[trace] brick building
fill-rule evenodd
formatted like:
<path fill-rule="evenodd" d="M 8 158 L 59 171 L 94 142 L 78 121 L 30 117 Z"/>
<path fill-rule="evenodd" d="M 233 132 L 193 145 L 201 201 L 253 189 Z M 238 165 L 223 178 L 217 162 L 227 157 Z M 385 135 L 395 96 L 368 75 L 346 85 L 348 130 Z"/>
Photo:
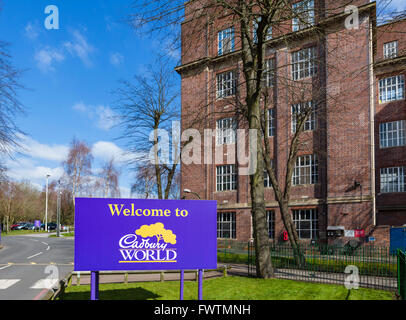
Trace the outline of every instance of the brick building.
<path fill-rule="evenodd" d="M 406 149 L 404 128 L 406 119 L 404 80 L 406 55 L 406 35 L 400 31 L 406 29 L 406 20 L 381 26 L 376 26 L 376 4 L 366 0 L 352 1 L 358 10 L 359 24 L 356 28 L 348 27 L 344 7 L 339 5 L 340 1 L 320 0 L 302 0 L 291 3 L 295 11 L 306 9 L 305 24 L 294 19 L 280 23 L 279 27 L 268 31 L 265 53 L 266 69 L 264 73 L 264 84 L 268 87 L 266 105 L 271 158 L 279 181 L 284 181 L 287 155 L 296 124 L 295 111 L 308 106 L 315 109 L 306 121 L 292 179 L 292 190 L 289 204 L 293 219 L 301 240 L 325 239 L 330 232 L 343 232 L 343 236 L 330 240 L 344 242 L 354 238 L 358 230 L 363 230 L 365 237 L 375 236 L 378 243 L 387 244 L 390 227 L 406 224 Z M 238 114 L 239 106 L 243 100 L 245 87 L 242 69 L 240 32 L 234 16 L 226 11 L 214 14 L 207 9 L 203 10 L 193 2 L 188 2 L 185 11 L 185 19 L 182 25 L 182 64 L 175 69 L 181 76 L 182 129 L 193 128 L 200 132 L 202 139 L 200 161 L 181 162 L 181 189 L 191 189 L 203 199 L 218 200 L 218 238 L 245 240 L 252 238 L 252 229 L 249 176 L 238 174 L 242 164 L 235 160 L 239 151 L 236 142 L 236 129 L 248 127 Z M 264 173 L 265 197 L 270 241 L 283 241 L 283 227 L 277 202 L 268 178 Z M 212 129 L 215 136 L 205 136 L 205 129 Z M 212 150 L 208 156 L 205 150 Z"/>

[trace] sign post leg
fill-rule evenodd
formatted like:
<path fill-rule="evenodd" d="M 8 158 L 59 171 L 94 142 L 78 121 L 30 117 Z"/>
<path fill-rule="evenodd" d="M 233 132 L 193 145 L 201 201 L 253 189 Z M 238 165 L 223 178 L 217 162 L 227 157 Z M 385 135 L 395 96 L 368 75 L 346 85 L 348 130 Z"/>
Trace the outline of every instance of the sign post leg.
<path fill-rule="evenodd" d="M 202 296 L 203 286 L 203 271 L 204 270 L 200 269 L 198 271 L 198 300 L 203 300 Z"/>
<path fill-rule="evenodd" d="M 183 300 L 184 298 L 184 270 L 181 270 L 180 273 L 180 300 Z"/>
<path fill-rule="evenodd" d="M 97 271 L 92 271 L 91 274 L 91 295 L 90 299 L 93 300 L 98 300 L 99 298 L 99 272 Z"/>

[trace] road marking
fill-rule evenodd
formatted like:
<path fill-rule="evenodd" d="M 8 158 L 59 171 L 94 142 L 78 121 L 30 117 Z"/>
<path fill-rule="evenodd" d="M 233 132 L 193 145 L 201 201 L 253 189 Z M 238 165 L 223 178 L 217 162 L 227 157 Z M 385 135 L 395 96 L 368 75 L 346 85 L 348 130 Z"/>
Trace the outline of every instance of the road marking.
<path fill-rule="evenodd" d="M 57 285 L 58 279 L 51 279 L 45 278 L 47 279 L 41 279 L 37 281 L 34 285 L 29 288 L 33 289 L 51 289 Z"/>
<path fill-rule="evenodd" d="M 50 250 L 50 246 L 48 244 L 48 247 L 46 249 L 47 251 Z"/>
<path fill-rule="evenodd" d="M 9 265 L 6 265 L 2 267 L 0 267 L 0 270 L 7 269 L 5 268 L 11 267 L 11 264 L 7 264 Z"/>
<path fill-rule="evenodd" d="M 40 242 L 43 244 L 48 246 L 48 243 L 44 242 Z"/>
<path fill-rule="evenodd" d="M 38 299 L 42 298 L 43 295 L 48 292 L 48 289 L 44 289 L 36 296 L 35 296 L 33 300 L 40 300 Z"/>
<path fill-rule="evenodd" d="M 21 280 L 22 279 L 0 279 L 0 289 L 3 290 L 4 290 L 10 287 Z"/>
<path fill-rule="evenodd" d="M 27 257 L 27 259 L 30 259 L 43 253 L 44 252 L 40 252 L 31 256 Z"/>

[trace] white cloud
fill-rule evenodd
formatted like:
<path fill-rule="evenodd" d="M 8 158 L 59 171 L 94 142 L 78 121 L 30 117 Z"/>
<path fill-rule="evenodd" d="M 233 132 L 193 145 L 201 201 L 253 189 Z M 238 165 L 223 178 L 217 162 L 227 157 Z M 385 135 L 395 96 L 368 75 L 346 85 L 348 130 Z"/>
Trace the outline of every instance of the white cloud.
<path fill-rule="evenodd" d="M 92 145 L 92 153 L 94 157 L 104 161 L 108 161 L 113 158 L 114 158 L 114 160 L 121 164 L 122 164 L 132 159 L 132 155 L 128 153 L 112 142 L 106 141 L 99 141 Z"/>
<path fill-rule="evenodd" d="M 37 63 L 37 67 L 43 72 L 46 73 L 50 71 L 54 71 L 55 70 L 54 65 L 56 62 L 61 62 L 65 59 L 65 55 L 64 57 L 63 53 L 56 49 L 50 47 L 46 47 L 46 48 L 39 51 L 35 54 L 34 58 Z"/>
<path fill-rule="evenodd" d="M 32 40 L 38 39 L 37 38 L 39 34 L 38 25 L 37 23 L 34 24 L 30 22 L 29 21 L 24 29 L 24 32 L 25 36 Z"/>
<path fill-rule="evenodd" d="M 118 66 L 123 63 L 124 57 L 120 53 L 116 52 L 112 53 L 110 53 L 110 63 L 114 66 Z"/>
<path fill-rule="evenodd" d="M 60 145 L 56 144 L 50 145 L 43 144 L 27 136 L 19 135 L 20 140 L 21 138 L 21 144 L 20 142 L 21 148 L 15 151 L 21 154 L 32 157 L 33 158 L 46 160 L 57 161 L 61 162 L 66 159 L 68 152 L 68 147 L 64 145 Z"/>
<path fill-rule="evenodd" d="M 99 128 L 106 131 L 110 130 L 117 122 L 116 117 L 116 115 L 112 109 L 108 107 L 102 106 L 98 106 L 97 109 L 98 120 L 96 124 L 98 128 Z"/>
<path fill-rule="evenodd" d="M 107 131 L 111 129 L 117 122 L 117 115 L 110 107 L 101 105 L 93 106 L 95 105 L 87 105 L 82 102 L 80 102 L 73 105 L 73 110 L 80 112 L 86 115 L 90 119 L 95 120 L 95 126 L 102 130 Z"/>
<path fill-rule="evenodd" d="M 64 43 L 63 46 L 71 55 L 79 58 L 85 65 L 89 67 L 92 66 L 92 62 L 90 58 L 90 56 L 95 50 L 95 49 L 78 30 L 74 30 L 72 33 L 73 37 L 73 39 Z"/>
<path fill-rule="evenodd" d="M 63 168 L 59 166 L 53 167 L 48 167 L 36 164 L 37 162 L 29 158 L 22 157 L 16 159 L 7 161 L 6 165 L 8 169 L 7 174 L 11 179 L 18 181 L 27 180 L 36 185 L 42 185 L 45 181 L 46 175 L 50 175 L 50 179 L 59 179 L 63 174 Z"/>

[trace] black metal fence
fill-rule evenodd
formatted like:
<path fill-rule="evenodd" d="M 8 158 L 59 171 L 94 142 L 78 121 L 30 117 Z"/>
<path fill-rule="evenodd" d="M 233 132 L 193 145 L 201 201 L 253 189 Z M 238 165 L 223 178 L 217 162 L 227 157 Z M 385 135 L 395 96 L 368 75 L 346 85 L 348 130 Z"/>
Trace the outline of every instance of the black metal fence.
<path fill-rule="evenodd" d="M 334 246 L 322 244 L 301 244 L 297 252 L 293 250 L 290 244 L 278 244 L 270 243 L 269 248 L 275 277 L 285 279 L 345 285 L 349 288 L 364 287 L 396 291 L 398 286 L 398 277 L 397 258 L 396 254 L 391 254 L 389 247 L 378 247 L 370 245 L 362 245 L 358 247 L 342 246 Z M 226 241 L 218 241 L 218 259 L 223 262 L 230 263 L 243 263 L 247 265 L 248 276 L 256 276 L 255 259 L 255 249 L 252 242 Z"/>
<path fill-rule="evenodd" d="M 398 276 L 398 293 L 402 300 L 406 300 L 406 254 L 400 250 L 398 250 L 397 255 Z"/>

